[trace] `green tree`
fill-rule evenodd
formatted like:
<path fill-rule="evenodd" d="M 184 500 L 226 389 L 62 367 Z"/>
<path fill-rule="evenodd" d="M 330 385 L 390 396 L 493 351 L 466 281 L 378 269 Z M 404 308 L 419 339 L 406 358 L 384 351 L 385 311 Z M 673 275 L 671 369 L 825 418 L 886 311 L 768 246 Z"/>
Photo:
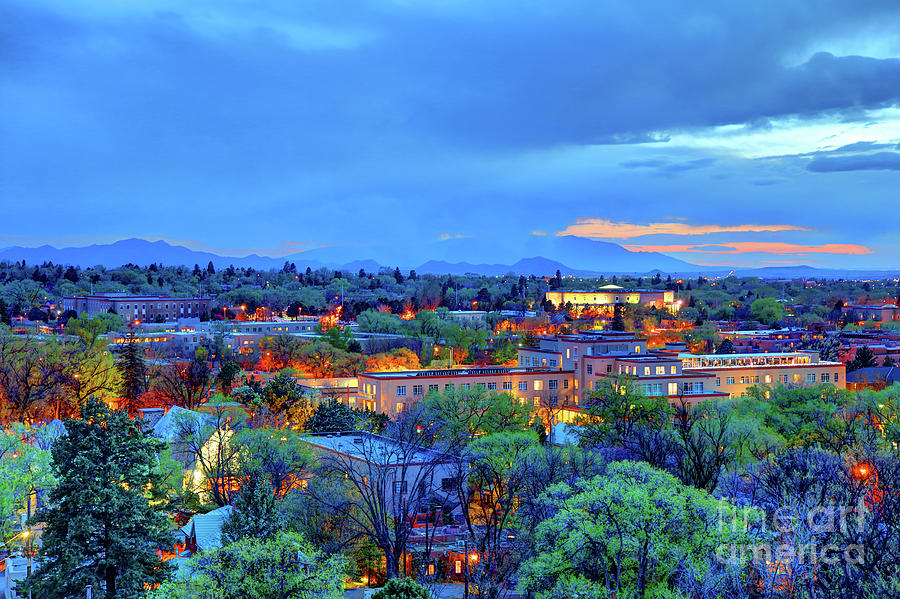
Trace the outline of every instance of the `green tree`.
<path fill-rule="evenodd" d="M 431 599 L 431 594 L 427 589 L 410 578 L 404 578 L 402 579 L 394 578 L 387 581 L 384 587 L 373 594 L 371 599 Z"/>
<path fill-rule="evenodd" d="M 55 482 L 51 467 L 51 458 L 50 451 L 40 446 L 48 444 L 46 427 L 27 427 L 20 425 L 14 425 L 8 429 L 0 429 L 0 544 L 6 544 L 13 529 L 14 517 L 23 508 L 28 495 L 38 490 L 51 488 Z"/>
<path fill-rule="evenodd" d="M 423 400 L 424 409 L 433 421 L 440 436 L 448 440 L 470 439 L 478 436 L 500 432 L 518 432 L 526 430 L 534 415 L 534 406 L 530 403 L 523 403 L 510 393 L 506 392 L 500 393 L 486 389 L 482 386 L 477 385 L 472 389 L 450 389 L 429 393 Z"/>
<path fill-rule="evenodd" d="M 130 330 L 126 337 L 125 342 L 116 359 L 116 365 L 120 374 L 120 386 L 119 393 L 125 399 L 129 407 L 135 406 L 138 400 L 147 389 L 147 370 L 142 348 L 135 340 L 134 331 Z"/>
<path fill-rule="evenodd" d="M 524 563 L 521 569 L 520 589 L 542 599 L 570 597 L 579 589 L 593 589 L 588 597 L 673 597 L 695 596 L 693 591 L 705 581 L 719 580 L 714 571 L 720 567 L 714 557 L 718 548 L 748 543 L 750 539 L 745 529 L 721 525 L 723 516 L 730 525 L 735 508 L 728 503 L 718 501 L 705 492 L 684 485 L 672 476 L 640 462 L 613 462 L 603 475 L 569 484 L 562 483 L 549 488 L 543 499 L 546 508 L 552 515 L 537 526 L 535 541 L 536 555 Z M 746 581 L 737 576 L 739 585 L 729 587 L 724 581 L 707 596 L 742 596 Z M 679 576 L 680 571 L 689 571 L 689 576 Z M 734 564 L 737 570 L 745 564 Z"/>
<path fill-rule="evenodd" d="M 164 582 L 168 569 L 155 552 L 157 548 L 171 546 L 172 537 L 166 517 L 153 506 L 165 489 L 164 474 L 158 467 L 157 456 L 163 446 L 161 442 L 146 436 L 142 430 L 140 421 L 131 420 L 124 411 L 111 411 L 101 402 L 91 399 L 84 406 L 80 419 L 65 420 L 66 433 L 53 444 L 52 461 L 59 482 L 50 494 L 48 506 L 35 516 L 34 521 L 45 525 L 38 557 L 38 568 L 25 582 L 25 589 L 36 596 L 50 599 L 82 596 L 87 585 L 92 585 L 96 593 L 109 599 L 139 596 L 148 585 Z"/>
<path fill-rule="evenodd" d="M 359 421 L 357 414 L 350 408 L 335 398 L 330 398 L 318 404 L 306 424 L 307 431 L 315 433 L 349 431 L 356 429 Z"/>
<path fill-rule="evenodd" d="M 750 308 L 750 312 L 751 318 L 767 325 L 771 324 L 782 319 L 783 315 L 783 309 L 781 304 L 775 298 L 758 298 L 751 303 Z"/>
<path fill-rule="evenodd" d="M 222 394 L 226 394 L 230 392 L 233 384 L 237 376 L 241 372 L 241 368 L 232 360 L 227 360 L 221 367 L 215 378 L 217 386 Z"/>
<path fill-rule="evenodd" d="M 234 503 L 234 510 L 229 518 L 222 527 L 222 536 L 223 544 L 228 544 L 247 537 L 252 537 L 264 540 L 272 537 L 283 528 L 284 523 L 274 495 L 274 490 L 264 473 L 256 470 L 243 478 L 241 489 Z"/>
<path fill-rule="evenodd" d="M 265 540 L 247 537 L 218 549 L 207 551 L 190 559 L 183 569 L 185 574 L 163 584 L 149 594 L 149 599 L 341 599 L 343 595 L 343 583 L 346 567 L 345 559 L 339 555 L 325 557 L 299 535 L 291 532 L 279 532 L 272 538 Z"/>
<path fill-rule="evenodd" d="M 874 367 L 878 366 L 878 364 L 873 351 L 866 345 L 857 348 L 854 359 L 847 364 L 847 372 L 865 368 Z"/>

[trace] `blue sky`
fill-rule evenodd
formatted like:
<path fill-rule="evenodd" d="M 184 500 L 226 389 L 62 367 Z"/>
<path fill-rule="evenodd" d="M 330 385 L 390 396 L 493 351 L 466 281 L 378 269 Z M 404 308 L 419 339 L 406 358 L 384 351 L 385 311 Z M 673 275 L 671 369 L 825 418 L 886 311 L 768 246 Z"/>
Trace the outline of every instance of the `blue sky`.
<path fill-rule="evenodd" d="M 570 234 L 619 243 L 631 249 L 662 251 L 697 264 L 897 267 L 900 254 L 900 5 L 896 2 L 779 1 L 696 3 L 638 0 L 632 2 L 496 0 L 294 1 L 178 0 L 7 0 L 0 8 L 0 198 L 5 216 L 0 245 L 81 245 L 129 237 L 167 240 L 235 255 L 252 252 L 277 255 L 330 246 L 359 257 L 434 257 L 449 240 L 514 256 L 534 236 Z"/>

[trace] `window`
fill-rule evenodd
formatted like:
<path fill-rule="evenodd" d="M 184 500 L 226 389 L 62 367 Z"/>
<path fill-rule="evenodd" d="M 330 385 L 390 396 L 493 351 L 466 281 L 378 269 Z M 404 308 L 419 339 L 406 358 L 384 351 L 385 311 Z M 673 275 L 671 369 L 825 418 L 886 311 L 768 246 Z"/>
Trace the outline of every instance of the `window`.
<path fill-rule="evenodd" d="M 445 384 L 445 388 L 444 386 L 445 391 L 452 390 L 454 389 L 454 385 L 451 383 Z"/>
<path fill-rule="evenodd" d="M 394 494 L 403 494 L 407 493 L 408 489 L 407 481 L 403 480 L 404 481 L 395 481 L 393 484 Z"/>
<path fill-rule="evenodd" d="M 678 394 L 678 386 L 676 382 L 669 382 L 668 385 L 667 393 L 669 396 L 673 396 Z"/>
<path fill-rule="evenodd" d="M 840 373 L 836 372 L 834 374 L 834 382 L 837 383 L 839 382 L 839 374 Z"/>
<path fill-rule="evenodd" d="M 684 394 L 700 394 L 704 392 L 704 382 L 686 382 L 683 386 Z"/>
<path fill-rule="evenodd" d="M 758 384 L 760 381 L 760 377 L 757 375 L 756 375 L 752 377 L 752 380 L 753 384 Z"/>
<path fill-rule="evenodd" d="M 800 383 L 801 381 L 801 374 L 797 373 L 794 373 L 792 379 L 794 384 L 795 383 Z"/>
<path fill-rule="evenodd" d="M 413 395 L 415 396 L 419 396 L 423 395 L 423 385 L 413 385 Z"/>
<path fill-rule="evenodd" d="M 826 382 L 830 382 L 830 377 L 829 373 L 822 373 L 821 376 L 821 382 L 825 383 Z"/>
<path fill-rule="evenodd" d="M 748 384 L 748 377 L 744 376 L 742 376 L 739 378 L 740 384 Z"/>
<path fill-rule="evenodd" d="M 643 374 L 646 376 L 650 375 L 650 367 L 645 366 L 643 369 Z"/>
<path fill-rule="evenodd" d="M 400 385 L 402 386 L 397 386 L 396 391 L 396 396 L 401 397 L 406 396 L 407 394 L 407 390 L 405 385 Z"/>
<path fill-rule="evenodd" d="M 451 477 L 447 478 L 441 478 L 441 487 L 442 491 L 450 491 L 455 490 L 457 486 L 455 477 Z"/>
<path fill-rule="evenodd" d="M 813 384 L 816 382 L 816 378 L 815 374 L 808 374 L 807 377 L 807 383 L 809 384 Z"/>
<path fill-rule="evenodd" d="M 662 395 L 663 383 L 652 383 L 650 384 L 642 384 L 641 389 L 643 394 L 649 397 L 660 396 Z"/>
<path fill-rule="evenodd" d="M 726 384 L 729 385 L 734 385 L 735 383 L 735 377 L 726 377 Z"/>
<path fill-rule="evenodd" d="M 773 378 L 772 375 L 765 375 L 765 383 L 771 383 L 773 382 Z"/>
<path fill-rule="evenodd" d="M 558 380 L 553 379 L 555 380 L 549 380 L 548 383 L 548 390 L 557 390 L 558 388 Z"/>
<path fill-rule="evenodd" d="M 436 392 L 439 390 L 439 385 L 435 384 L 430 384 L 428 387 L 428 389 L 429 393 L 433 391 Z"/>
<path fill-rule="evenodd" d="M 567 390 L 568 388 L 569 390 L 569 382 L 568 380 L 564 380 L 563 383 L 563 388 Z"/>
<path fill-rule="evenodd" d="M 721 385 L 721 379 L 720 377 L 716 377 L 715 381 L 715 385 L 716 387 L 720 387 Z"/>
<path fill-rule="evenodd" d="M 470 384 L 468 383 L 464 383 L 460 385 L 460 389 L 463 390 L 469 390 L 470 388 Z"/>
<path fill-rule="evenodd" d="M 399 401 L 396 405 L 396 411 L 398 414 L 403 412 L 404 408 L 405 408 L 405 404 Z"/>
<path fill-rule="evenodd" d="M 534 380 L 533 386 L 535 391 L 539 391 L 543 389 L 543 381 L 541 380 Z"/>
<path fill-rule="evenodd" d="M 655 369 L 655 374 L 658 375 L 664 375 L 665 373 L 665 367 L 663 366 L 656 366 Z"/>
<path fill-rule="evenodd" d="M 670 369 L 670 373 L 673 374 L 673 375 L 677 373 L 676 366 L 674 365 L 672 365 Z"/>
<path fill-rule="evenodd" d="M 518 384 L 518 389 L 520 392 L 524 392 L 528 390 L 528 385 L 526 381 L 520 381 Z"/>
<path fill-rule="evenodd" d="M 496 391 L 497 389 L 497 383 L 495 382 L 491 382 L 487 383 L 487 389 L 489 390 Z"/>
<path fill-rule="evenodd" d="M 502 387 L 504 391 L 510 391 L 513 389 L 512 382 L 510 381 L 506 381 L 504 382 L 503 383 L 503 387 Z"/>
<path fill-rule="evenodd" d="M 592 374 L 593 372 L 593 368 L 592 364 L 587 364 L 586 366 L 586 370 L 587 374 Z"/>

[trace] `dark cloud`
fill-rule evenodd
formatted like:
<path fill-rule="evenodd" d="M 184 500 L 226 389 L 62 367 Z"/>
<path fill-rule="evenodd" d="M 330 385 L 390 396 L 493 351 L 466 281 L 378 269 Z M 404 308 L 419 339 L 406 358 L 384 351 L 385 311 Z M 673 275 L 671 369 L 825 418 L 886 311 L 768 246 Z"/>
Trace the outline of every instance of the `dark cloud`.
<path fill-rule="evenodd" d="M 836 172 L 866 170 L 900 170 L 900 152 L 879 152 L 870 154 L 859 154 L 839 157 L 817 158 L 807 163 L 807 170 L 814 172 Z"/>

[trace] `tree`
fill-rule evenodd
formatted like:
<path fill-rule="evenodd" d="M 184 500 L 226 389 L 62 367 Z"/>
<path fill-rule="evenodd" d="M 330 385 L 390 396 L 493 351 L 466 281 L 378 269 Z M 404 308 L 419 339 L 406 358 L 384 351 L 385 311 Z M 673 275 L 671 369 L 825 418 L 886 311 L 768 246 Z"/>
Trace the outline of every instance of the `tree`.
<path fill-rule="evenodd" d="M 342 599 L 346 564 L 344 557 L 337 555 L 326 557 L 299 535 L 291 532 L 279 532 L 274 537 L 264 540 L 248 537 L 220 548 L 205 552 L 190 559 L 184 568 L 185 574 L 163 584 L 149 594 L 149 599 Z"/>
<path fill-rule="evenodd" d="M 48 505 L 35 516 L 34 521 L 45 524 L 36 571 L 26 579 L 24 586 L 29 593 L 50 599 L 82 596 L 87 585 L 92 585 L 96 593 L 109 599 L 140 595 L 147 586 L 164 582 L 168 569 L 156 553 L 156 549 L 171 546 L 172 539 L 167 520 L 152 504 L 164 490 L 163 473 L 157 468 L 157 455 L 164 444 L 145 435 L 139 421 L 131 420 L 124 411 L 111 411 L 101 402 L 91 399 L 84 406 L 80 419 L 65 420 L 66 433 L 55 442 L 51 462 L 60 482 L 50 493 Z"/>
<path fill-rule="evenodd" d="M 213 264 L 211 260 L 208 263 L 206 270 L 209 275 L 215 274 L 215 269 Z"/>
<path fill-rule="evenodd" d="M 132 411 L 138 400 L 147 389 L 148 383 L 146 364 L 141 347 L 136 343 L 133 328 L 128 333 L 116 360 L 116 364 L 120 375 L 120 386 L 119 393 L 126 401 L 129 406 L 129 411 Z"/>
<path fill-rule="evenodd" d="M 874 353 L 869 347 L 864 345 L 858 348 L 856 351 L 854 359 L 847 364 L 847 371 L 853 371 L 858 369 L 878 366 Z"/>
<path fill-rule="evenodd" d="M 410 578 L 399 579 L 395 578 L 387 581 L 384 587 L 373 594 L 371 599 L 431 599 L 430 591 Z M 415 272 L 411 270 L 411 274 Z"/>
<path fill-rule="evenodd" d="M 715 354 L 728 354 L 735 353 L 734 345 L 731 339 L 727 338 L 720 343 L 716 349 Z"/>
<path fill-rule="evenodd" d="M 208 364 L 204 358 L 198 355 L 188 362 L 178 362 L 166 365 L 160 368 L 154 380 L 153 390 L 169 405 L 176 405 L 190 409 L 196 408 L 208 399 L 210 388 L 210 372 Z"/>
<path fill-rule="evenodd" d="M 614 316 L 611 322 L 610 327 L 611 331 L 625 331 L 626 328 L 623 316 L 623 308 L 621 304 L 616 304 L 614 307 Z"/>
<path fill-rule="evenodd" d="M 318 404 L 306 424 L 306 428 L 309 432 L 316 433 L 349 431 L 357 429 L 358 418 L 355 412 L 342 402 L 334 398 L 330 398 Z"/>
<path fill-rule="evenodd" d="M 509 392 L 500 393 L 477 386 L 473 389 L 447 389 L 443 391 L 431 391 L 422 401 L 423 408 L 433 423 L 437 434 L 445 440 L 457 442 L 492 433 L 521 431 L 526 429 L 533 416 L 534 408 L 529 402 L 524 404 Z"/>
<path fill-rule="evenodd" d="M 540 599 L 571 597 L 672 597 L 695 596 L 692 588 L 707 579 L 716 580 L 723 567 L 713 559 L 717 548 L 748 544 L 751 540 L 746 531 L 720 525 L 723 517 L 736 512 L 734 507 L 711 497 L 705 492 L 683 485 L 670 475 L 639 462 L 613 462 L 603 475 L 569 484 L 553 485 L 542 499 L 551 516 L 538 525 L 535 540 L 536 555 L 522 564 L 520 589 Z M 724 579 L 708 596 L 742 596 L 747 581 L 740 576 L 744 563 L 733 566 L 733 577 Z M 686 580 L 678 575 L 686 568 L 695 573 Z"/>
<path fill-rule="evenodd" d="M 231 390 L 237 375 L 241 373 L 241 369 L 233 360 L 229 360 L 224 363 L 215 377 L 216 382 L 220 392 L 223 394 L 228 394 Z"/>
<path fill-rule="evenodd" d="M 679 474 L 682 481 L 695 487 L 711 493 L 715 491 L 722 470 L 734 464 L 741 452 L 740 441 L 733 438 L 734 434 L 731 428 L 731 416 L 729 408 L 707 403 L 692 407 L 682 400 L 675 412 L 675 430 L 681 445 L 678 457 Z"/>
<path fill-rule="evenodd" d="M 406 551 L 416 517 L 428 502 L 434 489 L 436 472 L 439 466 L 450 462 L 448 447 L 432 445 L 433 431 L 430 423 L 418 406 L 413 406 L 402 414 L 398 421 L 389 423 L 385 436 L 357 433 L 353 441 L 353 451 L 348 453 L 324 452 L 320 457 L 321 464 L 317 474 L 345 487 L 345 493 L 321 493 L 317 487 L 311 487 L 306 491 L 312 499 L 341 515 L 384 554 L 387 578 L 398 577 L 401 558 Z M 406 493 L 394 492 L 395 484 L 406 487 Z"/>
<path fill-rule="evenodd" d="M 58 348 L 53 344 L 40 344 L 29 337 L 19 337 L 0 331 L 0 398 L 2 402 L 0 409 L 6 416 L 23 423 L 31 423 L 50 410 L 52 406 L 57 404 L 65 399 L 65 386 L 67 379 L 64 365 L 59 358 Z"/>
<path fill-rule="evenodd" d="M 50 451 L 41 446 L 48 444 L 46 427 L 27 427 L 20 425 L 14 425 L 5 430 L 0 429 L 0 544 L 6 545 L 13 528 L 13 518 L 24 505 L 27 497 L 34 492 L 51 488 L 56 483 L 50 466 L 51 458 Z"/>
<path fill-rule="evenodd" d="M 663 397 L 647 397 L 637 391 L 632 380 L 624 377 L 602 379 L 599 388 L 585 395 L 585 415 L 578 420 L 582 426 L 577 428 L 580 446 L 591 448 L 621 448 L 627 451 L 627 456 L 645 461 L 658 468 L 664 468 L 676 453 L 677 443 L 669 425 L 673 412 Z"/>
<path fill-rule="evenodd" d="M 272 486 L 265 475 L 258 470 L 254 470 L 243 479 L 241 489 L 234 503 L 234 510 L 222 528 L 222 538 L 223 544 L 230 544 L 243 538 L 250 537 L 265 540 L 273 537 L 285 525 L 277 504 Z"/>
<path fill-rule="evenodd" d="M 750 308 L 750 314 L 753 319 L 767 325 L 771 324 L 782 319 L 783 315 L 783 309 L 781 304 L 775 298 L 758 298 L 751 303 Z"/>

